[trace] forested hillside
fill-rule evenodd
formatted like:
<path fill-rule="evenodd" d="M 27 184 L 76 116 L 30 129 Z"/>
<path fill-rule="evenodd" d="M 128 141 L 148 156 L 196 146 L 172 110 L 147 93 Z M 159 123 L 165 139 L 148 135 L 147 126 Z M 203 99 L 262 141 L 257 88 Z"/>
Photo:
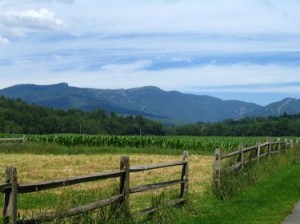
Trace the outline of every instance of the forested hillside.
<path fill-rule="evenodd" d="M 231 119 L 236 119 L 247 116 L 248 113 L 253 113 L 263 107 L 252 103 L 233 100 L 222 100 L 214 97 L 203 95 L 186 94 L 176 91 L 165 91 L 157 87 L 151 86 L 147 86 L 139 88 L 123 89 L 96 89 L 72 87 L 65 83 L 60 83 L 51 85 L 34 85 L 30 84 L 18 85 L 10 87 L 0 90 L 0 94 L 6 97 L 15 99 L 19 98 L 28 103 L 35 103 L 36 105 L 50 107 L 58 109 L 69 109 L 74 108 L 89 111 L 99 108 L 109 113 L 114 112 L 118 114 L 129 115 L 138 115 L 163 122 L 166 124 L 186 124 L 200 121 L 205 122 L 215 122 L 230 118 Z"/>
<path fill-rule="evenodd" d="M 180 126 L 174 129 L 174 134 L 179 135 L 211 136 L 300 136 L 300 115 L 288 115 L 284 115 L 279 117 L 269 117 L 265 118 L 259 117 L 246 118 L 238 120 L 226 120 L 222 122 L 214 123 L 199 123 Z"/>
<path fill-rule="evenodd" d="M 79 110 L 61 110 L 42 107 L 31 104 L 31 105 L 24 103 L 21 99 L 13 100 L 0 97 L 0 133 L 11 133 L 34 134 L 65 133 L 103 134 L 128 135 L 150 134 L 153 135 L 165 135 L 164 128 L 160 123 L 144 118 L 141 116 L 119 116 L 114 113 L 107 113 L 99 109 L 88 112 Z"/>
<path fill-rule="evenodd" d="M 114 113 L 108 113 L 102 110 L 85 111 L 72 109 L 68 110 L 53 109 L 24 103 L 21 99 L 12 100 L 0 96 L 0 133 L 44 134 L 57 133 L 72 133 L 95 134 L 130 135 L 139 135 L 140 133 L 144 135 L 163 135 L 167 134 L 172 135 L 210 136 L 300 136 L 300 115 L 285 115 L 278 117 L 269 117 L 265 118 L 257 117 L 234 120 L 230 119 L 215 123 L 209 123 L 201 122 L 193 124 L 178 126 L 167 128 L 158 122 L 138 116 L 121 116 Z"/>

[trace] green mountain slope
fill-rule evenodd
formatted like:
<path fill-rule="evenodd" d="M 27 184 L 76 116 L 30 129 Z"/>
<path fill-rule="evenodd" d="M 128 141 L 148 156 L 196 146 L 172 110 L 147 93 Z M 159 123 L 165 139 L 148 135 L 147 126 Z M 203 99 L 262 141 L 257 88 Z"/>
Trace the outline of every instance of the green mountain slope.
<path fill-rule="evenodd" d="M 284 114 L 299 114 L 300 112 L 300 100 L 295 99 L 291 98 L 287 98 L 282 100 L 281 101 L 272 103 L 256 111 L 249 114 L 249 115 L 254 116 L 260 116 L 264 117 L 271 116 L 280 116 Z"/>
<path fill-rule="evenodd" d="M 75 108 L 87 110 L 91 110 L 96 108 L 100 108 L 106 111 L 113 111 L 120 114 L 124 114 L 141 115 L 162 120 L 166 122 L 181 123 L 189 123 L 201 121 L 212 122 L 230 118 L 235 119 L 241 118 L 263 108 L 256 104 L 239 101 L 224 101 L 215 97 L 186 94 L 175 91 L 164 91 L 156 87 L 151 86 L 138 88 L 128 89 L 107 90 L 101 89 L 78 88 L 69 86 L 65 83 L 52 85 L 18 85 L 0 90 L 0 95 L 12 98 L 20 98 L 26 102 L 49 107 L 65 109 Z"/>

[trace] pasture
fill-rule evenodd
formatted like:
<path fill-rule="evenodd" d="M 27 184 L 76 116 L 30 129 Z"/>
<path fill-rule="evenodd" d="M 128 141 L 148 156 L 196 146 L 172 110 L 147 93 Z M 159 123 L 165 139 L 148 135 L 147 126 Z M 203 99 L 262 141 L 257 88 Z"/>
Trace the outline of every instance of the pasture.
<path fill-rule="evenodd" d="M 189 193 L 192 197 L 187 205 L 197 205 L 201 200 L 201 194 L 206 199 L 212 181 L 214 157 L 213 152 L 216 144 L 220 144 L 222 139 L 221 148 L 225 151 L 231 151 L 240 143 L 246 146 L 253 144 L 253 142 L 262 141 L 267 138 L 253 138 L 211 137 L 200 138 L 192 137 L 170 137 L 169 142 L 159 147 L 160 137 L 138 137 L 123 137 L 128 138 L 125 142 L 122 136 L 113 138 L 118 146 L 109 146 L 104 144 L 96 145 L 91 145 L 90 141 L 96 143 L 95 139 L 103 137 L 95 136 L 88 136 L 89 141 L 74 144 L 65 143 L 62 139 L 67 138 L 66 142 L 70 142 L 84 139 L 77 135 L 52 135 L 49 140 L 45 141 L 46 136 L 40 136 L 42 140 L 38 140 L 39 136 L 32 136 L 27 139 L 25 144 L 21 143 L 12 143 L 0 144 L 0 172 L 4 173 L 6 166 L 17 167 L 19 184 L 35 183 L 50 180 L 63 179 L 107 171 L 120 170 L 120 157 L 125 155 L 129 156 L 131 166 L 146 164 L 161 163 L 181 160 L 183 149 L 197 145 L 196 149 L 190 151 L 189 166 Z M 17 199 L 21 218 L 28 218 L 49 212 L 54 212 L 92 202 L 96 199 L 106 198 L 118 191 L 118 178 L 102 181 L 94 181 L 73 186 L 22 195 Z M 130 195 L 130 212 L 134 212 L 153 205 L 161 203 L 168 198 L 178 195 L 179 186 L 171 186 L 166 190 L 152 190 L 146 193 Z M 165 169 L 152 170 L 130 174 L 130 184 L 134 186 L 170 180 L 181 173 L 180 167 L 169 167 Z M 110 207 L 82 216 L 80 222 L 92 223 L 91 217 L 106 223 L 112 219 Z M 130 146 L 130 141 L 141 143 L 140 147 Z M 78 219 L 67 219 L 65 223 L 78 223 Z M 192 209 L 186 213 L 190 215 L 201 212 Z M 143 143 L 152 139 L 153 145 Z M 175 143 L 179 145 L 173 149 L 169 147 Z M 3 195 L 0 195 L 0 200 L 3 201 Z M 215 203 L 214 199 L 207 203 Z M 71 141 L 68 137 L 74 138 Z"/>
<path fill-rule="evenodd" d="M 11 144 L 0 146 L 2 151 L 0 154 L 0 168 L 3 174 L 6 166 L 11 166 L 16 167 L 18 171 L 18 178 L 19 184 L 26 184 L 58 179 L 65 179 L 73 177 L 108 171 L 118 170 L 120 165 L 120 157 L 124 155 L 122 152 L 117 153 L 67 154 L 54 154 L 50 152 L 58 152 L 61 146 L 51 143 L 46 145 L 38 143 L 18 144 Z M 20 214 L 22 218 L 29 218 L 33 216 L 50 212 L 57 211 L 63 208 L 70 208 L 95 201 L 95 199 L 104 198 L 115 193 L 118 187 L 118 179 L 112 179 L 103 181 L 95 181 L 91 183 L 85 183 L 74 186 L 59 189 L 43 191 L 19 196 L 18 203 Z M 200 193 L 211 183 L 213 156 L 203 155 L 192 155 L 190 158 L 190 192 L 195 192 Z M 150 183 L 170 180 L 176 176 L 180 177 L 180 167 L 170 167 L 170 168 L 146 171 L 139 173 L 134 173 L 130 175 L 131 185 L 136 186 Z M 151 191 L 141 194 L 135 194 L 131 196 L 130 203 L 131 213 L 153 205 L 156 200 L 162 200 L 159 195 L 163 194 L 167 195 L 178 194 L 180 186 L 169 187 L 167 193 L 162 190 Z M 130 159 L 131 166 L 146 164 L 161 163 L 171 161 L 181 160 L 183 156 L 177 155 L 167 155 L 132 153 L 125 153 Z M 41 154 L 43 146 L 48 151 Z M 72 147 L 67 147 L 63 146 L 65 150 L 71 150 Z M 108 216 L 109 211 L 101 211 Z M 2 194 L 0 200 L 3 201 L 3 196 Z"/>

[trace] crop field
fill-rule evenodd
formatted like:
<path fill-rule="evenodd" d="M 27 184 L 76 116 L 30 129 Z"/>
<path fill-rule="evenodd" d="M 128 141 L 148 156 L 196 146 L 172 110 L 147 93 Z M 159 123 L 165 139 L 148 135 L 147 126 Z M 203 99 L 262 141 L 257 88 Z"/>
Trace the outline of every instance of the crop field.
<path fill-rule="evenodd" d="M 35 143 L 55 143 L 66 146 L 74 146 L 83 145 L 91 147 L 108 147 L 127 148 L 125 147 L 133 148 L 146 149 L 144 148 L 158 149 L 157 152 L 160 150 L 170 150 L 169 153 L 173 150 L 187 150 L 199 153 L 212 153 L 215 148 L 221 148 L 224 150 L 228 151 L 236 149 L 241 142 L 245 146 L 249 146 L 253 145 L 257 142 L 262 142 L 268 139 L 265 137 L 189 137 L 167 136 L 120 136 L 98 135 L 87 135 L 65 134 L 56 134 L 52 135 L 31 135 L 27 136 L 27 141 Z"/>
<path fill-rule="evenodd" d="M 212 180 L 212 168 L 214 160 L 213 152 L 216 147 L 228 151 L 235 150 L 241 142 L 245 147 L 260 142 L 266 141 L 266 138 L 216 137 L 189 137 L 115 136 L 69 135 L 38 135 L 26 136 L 26 144 L 9 142 L 0 144 L 0 172 L 4 173 L 5 167 L 10 166 L 16 167 L 18 172 L 18 180 L 20 184 L 36 183 L 49 180 L 64 179 L 77 176 L 109 171 L 119 170 L 121 156 L 125 155 L 129 156 L 131 166 L 182 160 L 182 150 L 189 150 L 190 154 L 189 192 L 201 194 L 207 190 Z M 51 211 L 58 211 L 64 208 L 71 208 L 105 198 L 116 193 L 119 188 L 119 178 L 92 182 L 29 194 L 22 194 L 18 200 L 20 215 L 25 218 Z M 180 179 L 181 167 L 171 167 L 164 169 L 159 169 L 130 174 L 130 185 L 135 186 L 164 181 L 172 180 L 177 175 Z M 179 194 L 179 186 L 175 185 L 166 192 L 162 190 L 156 190 L 141 194 L 130 195 L 130 208 L 132 212 L 151 206 L 161 200 L 161 195 L 168 198 Z M 109 211 L 100 211 L 108 217 Z M 3 201 L 3 195 L 0 195 L 0 200 Z"/>

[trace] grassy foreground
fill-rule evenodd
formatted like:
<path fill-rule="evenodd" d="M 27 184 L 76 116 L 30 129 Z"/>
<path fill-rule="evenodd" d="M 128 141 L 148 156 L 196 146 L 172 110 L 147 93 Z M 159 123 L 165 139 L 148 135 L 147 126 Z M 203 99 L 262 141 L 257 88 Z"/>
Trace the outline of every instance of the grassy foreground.
<path fill-rule="evenodd" d="M 294 153 L 274 157 L 236 176 L 230 189 L 230 195 L 223 200 L 218 199 L 212 195 L 212 190 L 210 185 L 212 173 L 212 156 L 191 155 L 190 168 L 190 191 L 186 205 L 180 208 L 166 208 L 161 210 L 155 215 L 138 220 L 130 221 L 134 223 L 228 223 L 271 223 L 281 223 L 292 209 L 294 204 L 300 199 L 300 159 L 299 150 Z M 106 170 L 113 170 L 118 169 L 119 159 L 122 154 L 95 154 L 61 155 L 32 153 L 24 153 L 9 152 L 5 149 L 0 155 L 0 169 L 4 170 L 5 166 L 11 165 L 18 167 L 18 174 L 21 183 L 27 183 L 79 175 Z M 38 209 L 52 210 L 54 205 L 58 205 L 55 210 L 67 205 L 72 206 L 77 203 L 81 204 L 86 202 L 95 196 L 100 197 L 106 196 L 115 190 L 114 183 L 96 183 L 88 187 L 88 194 L 82 198 L 86 191 L 82 191 L 83 185 L 70 191 L 62 192 L 56 190 L 45 193 L 39 192 L 36 197 L 28 196 L 20 198 L 21 212 L 27 216 Z M 133 165 L 153 163 L 182 159 L 177 155 L 151 155 L 139 154 L 135 153 L 129 155 Z M 143 176 L 139 175 L 133 176 L 136 182 L 142 184 L 147 182 L 158 181 L 162 178 L 171 178 L 176 171 L 171 169 L 165 172 L 150 171 Z M 149 201 L 148 205 L 161 198 L 151 192 L 148 195 L 136 198 L 132 197 L 132 208 L 137 211 Z M 79 223 L 120 223 L 120 220 L 115 220 L 111 217 L 109 209 L 101 212 L 105 219 L 91 220 L 89 215 L 82 218 Z M 80 196 L 77 201 L 69 201 L 73 196 Z M 78 223 L 78 219 L 68 221 L 65 223 Z M 103 191 L 107 188 L 111 189 L 103 195 Z M 231 195 L 232 190 L 237 194 Z M 100 193 L 93 190 L 100 189 Z M 62 223 L 61 220 L 55 223 Z M 3 201 L 2 194 L 0 200 Z"/>
<path fill-rule="evenodd" d="M 265 223 L 274 224 L 282 222 L 292 209 L 294 204 L 300 199 L 300 181 L 299 177 L 300 169 L 300 164 L 296 164 L 287 167 L 272 175 L 263 179 L 263 180 L 254 187 L 250 188 L 230 201 L 221 201 L 216 199 L 209 195 L 198 197 L 198 202 L 194 203 L 195 207 L 191 210 L 195 212 L 194 217 L 191 215 L 187 215 L 181 218 L 181 220 L 177 223 L 238 223 Z M 190 195 L 193 197 L 197 197 L 197 195 Z"/>
<path fill-rule="evenodd" d="M 249 170 L 245 171 L 241 176 L 237 176 L 236 184 L 244 185 L 238 181 L 242 180 L 244 182 L 247 177 L 249 184 L 252 180 L 252 186 L 244 187 L 244 190 L 225 200 L 220 200 L 215 197 L 209 191 L 203 194 L 191 193 L 189 196 L 189 203 L 185 206 L 183 210 L 178 209 L 174 214 L 173 212 L 175 223 L 218 223 L 231 224 L 235 223 L 264 224 L 279 224 L 285 219 L 292 210 L 295 204 L 300 198 L 300 180 L 299 176 L 300 170 L 300 159 L 299 152 L 293 153 L 275 158 L 262 164 L 253 167 Z"/>
<path fill-rule="evenodd" d="M 17 168 L 18 172 L 18 180 L 20 184 L 33 183 L 50 180 L 61 179 L 107 171 L 118 170 L 121 156 L 125 154 L 121 153 L 111 154 L 104 153 L 100 154 L 49 154 L 49 151 L 56 152 L 56 147 L 62 148 L 56 145 L 46 145 L 48 153 L 43 154 L 37 153 L 32 154 L 27 148 L 22 146 L 23 151 L 18 153 L 16 149 L 10 151 L 7 146 L 0 154 L 0 169 L 4 172 L 6 166 L 13 166 Z M 119 178 L 108 180 L 91 182 L 87 184 L 81 184 L 68 187 L 27 194 L 19 195 L 19 202 L 18 206 L 21 218 L 30 218 L 48 212 L 56 212 L 61 210 L 61 208 L 71 208 L 115 195 L 119 187 Z M 212 156 L 192 155 L 190 159 L 190 163 L 191 187 L 194 192 L 203 192 L 206 186 L 210 183 L 212 172 Z M 131 186 L 137 186 L 152 183 L 177 179 L 181 174 L 181 167 L 171 167 L 169 168 L 145 171 L 141 173 L 132 173 L 130 177 L 130 182 Z M 149 207 L 163 200 L 167 200 L 174 195 L 178 196 L 180 186 L 174 186 L 169 189 L 168 194 L 161 191 L 148 192 L 141 194 L 134 194 L 130 196 L 130 208 L 132 212 Z M 157 155 L 153 154 L 149 155 L 134 153 L 125 153 L 129 156 L 131 165 L 142 165 L 182 160 L 182 155 Z M 94 223 L 99 217 L 99 223 L 106 223 L 110 220 L 113 213 L 109 207 L 104 210 L 100 210 L 99 213 L 93 212 L 82 217 L 85 221 L 80 220 L 80 223 Z M 78 223 L 78 220 L 69 219 L 66 223 Z M 89 215 L 94 216 L 100 215 L 92 220 L 90 220 Z M 0 200 L 3 201 L 3 195 L 0 195 Z M 120 223 L 117 221 L 112 221 L 112 223 Z M 45 149 L 45 145 L 39 146 Z M 39 145 L 33 146 L 37 149 Z M 61 223 L 62 219 L 56 222 Z M 87 216 L 89 221 L 86 221 Z"/>

